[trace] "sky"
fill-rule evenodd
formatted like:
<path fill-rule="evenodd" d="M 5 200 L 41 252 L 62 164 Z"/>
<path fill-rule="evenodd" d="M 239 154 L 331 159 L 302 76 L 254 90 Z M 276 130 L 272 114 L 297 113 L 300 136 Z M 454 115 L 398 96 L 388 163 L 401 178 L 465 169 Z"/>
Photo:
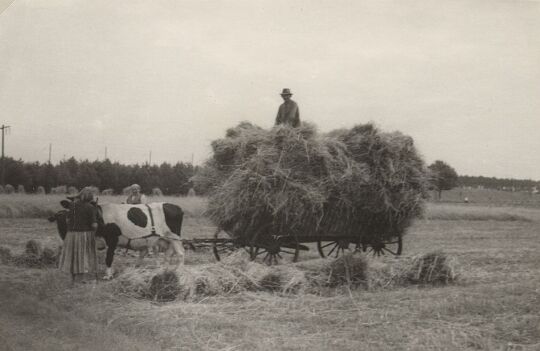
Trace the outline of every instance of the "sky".
<path fill-rule="evenodd" d="M 315 123 L 321 132 L 372 122 L 385 132 L 398 130 L 411 136 L 427 164 L 441 159 L 456 169 L 459 174 L 540 180 L 540 1 L 454 0 L 285 1 L 279 0 L 168 1 L 80 0 L 0 0 L 0 32 L 0 123 L 12 126 L 5 140 L 5 155 L 27 161 L 47 161 L 52 143 L 52 163 L 71 157 L 93 160 L 107 158 L 124 163 L 145 163 L 151 158 L 152 163 L 183 161 L 200 164 L 211 155 L 210 141 L 223 137 L 227 129 L 246 119 L 266 129 L 273 126 L 282 88 L 290 88 L 299 107 L 301 120 Z"/>

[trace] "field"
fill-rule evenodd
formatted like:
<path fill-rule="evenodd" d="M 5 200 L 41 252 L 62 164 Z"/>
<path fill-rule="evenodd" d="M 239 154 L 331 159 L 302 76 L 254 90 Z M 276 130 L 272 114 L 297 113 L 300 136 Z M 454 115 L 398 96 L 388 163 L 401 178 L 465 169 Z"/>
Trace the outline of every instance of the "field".
<path fill-rule="evenodd" d="M 430 203 L 424 218 L 417 220 L 404 239 L 404 256 L 410 256 L 441 250 L 457 259 L 459 272 L 459 282 L 448 286 L 402 287 L 351 290 L 341 289 L 320 294 L 244 293 L 210 297 L 198 301 L 161 303 L 129 297 L 114 289 L 114 282 L 101 282 L 94 288 L 90 283 L 70 287 L 69 278 L 54 269 L 36 269 L 0 264 L 0 350 L 359 350 L 540 350 L 540 197 L 519 196 L 496 192 L 468 195 L 472 203 L 459 203 L 459 190 L 443 195 L 448 202 Z M 45 220 L 46 216 L 59 208 L 60 196 L 0 195 L 0 245 L 16 253 L 22 252 L 27 241 L 34 238 L 49 247 L 61 244 L 54 225 Z M 180 204 L 186 211 L 183 233 L 187 238 L 210 236 L 215 228 L 202 216 L 206 200 L 201 198 L 158 198 Z M 212 253 L 187 251 L 186 265 L 196 265 L 213 261 Z M 119 270 L 133 264 L 134 257 L 117 255 Z M 391 264 L 397 259 L 385 257 L 381 259 L 368 258 L 375 266 L 380 259 Z M 102 197 L 100 202 L 122 202 L 121 197 Z M 316 250 L 301 255 L 302 260 L 317 258 Z M 145 261 L 151 266 L 152 257 Z"/>

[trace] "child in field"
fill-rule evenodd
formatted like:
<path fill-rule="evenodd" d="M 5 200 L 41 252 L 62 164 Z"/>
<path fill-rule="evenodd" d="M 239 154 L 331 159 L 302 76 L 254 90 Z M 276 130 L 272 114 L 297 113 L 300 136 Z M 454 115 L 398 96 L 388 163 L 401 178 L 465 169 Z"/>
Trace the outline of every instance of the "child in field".
<path fill-rule="evenodd" d="M 146 202 L 146 198 L 144 194 L 141 194 L 141 187 L 137 184 L 133 184 L 130 188 L 130 194 L 126 200 L 127 205 L 128 204 L 145 204 Z"/>

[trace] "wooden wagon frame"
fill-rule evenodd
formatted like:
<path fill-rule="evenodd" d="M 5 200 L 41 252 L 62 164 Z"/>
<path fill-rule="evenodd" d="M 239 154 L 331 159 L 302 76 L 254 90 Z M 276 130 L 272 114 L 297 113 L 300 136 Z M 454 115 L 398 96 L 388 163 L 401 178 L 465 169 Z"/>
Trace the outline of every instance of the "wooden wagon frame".
<path fill-rule="evenodd" d="M 182 240 L 190 248 L 196 250 L 197 247 L 211 247 L 216 260 L 220 261 L 222 256 L 239 249 L 244 249 L 249 253 L 251 261 L 261 257 L 263 262 L 269 265 L 278 264 L 284 255 L 292 256 L 292 261 L 296 262 L 299 257 L 300 251 L 309 251 L 309 247 L 304 244 L 316 243 L 318 253 L 322 257 L 339 257 L 352 247 L 356 250 L 379 256 L 388 254 L 396 256 L 401 255 L 403 248 L 403 242 L 401 233 L 388 240 L 367 241 L 357 236 L 313 235 L 264 236 L 264 239 L 259 238 L 259 231 L 249 238 L 232 236 L 229 232 L 218 228 L 214 234 L 213 238 Z"/>

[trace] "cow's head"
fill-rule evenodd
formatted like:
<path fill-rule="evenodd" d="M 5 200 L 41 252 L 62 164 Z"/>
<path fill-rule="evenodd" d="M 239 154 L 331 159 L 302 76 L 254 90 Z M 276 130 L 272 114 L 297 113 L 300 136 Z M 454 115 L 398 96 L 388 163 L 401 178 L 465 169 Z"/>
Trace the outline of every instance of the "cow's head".
<path fill-rule="evenodd" d="M 58 232 L 62 240 L 64 240 L 66 236 L 68 230 L 67 221 L 67 216 L 71 201 L 65 200 L 61 200 L 61 205 L 64 209 L 57 212 L 52 216 L 51 216 L 47 219 L 51 222 L 56 222 L 57 226 Z"/>

